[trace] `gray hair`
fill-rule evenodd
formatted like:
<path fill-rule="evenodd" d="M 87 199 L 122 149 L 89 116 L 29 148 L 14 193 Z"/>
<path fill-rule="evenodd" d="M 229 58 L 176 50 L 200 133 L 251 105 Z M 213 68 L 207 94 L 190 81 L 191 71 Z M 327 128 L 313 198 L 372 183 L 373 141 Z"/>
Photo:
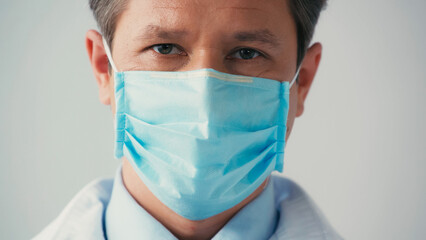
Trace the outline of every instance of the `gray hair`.
<path fill-rule="evenodd" d="M 93 13 L 94 17 L 103 36 L 112 50 L 112 44 L 116 28 L 117 20 L 121 13 L 125 10 L 128 0 L 89 0 L 89 6 Z"/>
<path fill-rule="evenodd" d="M 298 45 L 297 54 L 297 65 L 301 65 L 300 64 L 312 39 L 317 22 L 321 11 L 326 4 L 326 0 L 288 0 L 291 13 L 295 21 L 297 32 L 297 41 Z M 110 47 L 112 47 L 117 20 L 120 15 L 126 8 L 128 0 L 89 0 L 89 4 L 102 34 Z"/>

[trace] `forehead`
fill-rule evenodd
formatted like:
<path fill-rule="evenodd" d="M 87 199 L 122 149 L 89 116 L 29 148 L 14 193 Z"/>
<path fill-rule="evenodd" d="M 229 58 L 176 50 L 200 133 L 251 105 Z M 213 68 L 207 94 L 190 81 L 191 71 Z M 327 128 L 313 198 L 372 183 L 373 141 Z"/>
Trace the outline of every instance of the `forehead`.
<path fill-rule="evenodd" d="M 162 28 L 187 30 L 193 33 L 204 33 L 219 34 L 234 31 L 241 31 L 257 29 L 267 29 L 284 38 L 287 32 L 295 32 L 293 21 L 285 0 L 181 0 L 129 0 L 126 10 L 124 10 L 117 23 L 116 35 L 124 32 L 128 37 L 136 36 L 136 34 L 150 26 L 161 26 Z"/>

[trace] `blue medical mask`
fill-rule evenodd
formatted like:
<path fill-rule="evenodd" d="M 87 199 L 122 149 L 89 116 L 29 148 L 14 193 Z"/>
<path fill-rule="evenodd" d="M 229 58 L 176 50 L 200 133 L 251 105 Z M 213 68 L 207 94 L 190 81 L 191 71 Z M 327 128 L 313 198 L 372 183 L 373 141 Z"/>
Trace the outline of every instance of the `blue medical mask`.
<path fill-rule="evenodd" d="M 103 41 L 110 62 L 114 70 L 116 111 L 115 142 L 115 158 L 126 156 L 142 181 L 159 200 L 172 210 L 183 217 L 192 220 L 200 220 L 208 218 L 231 208 L 241 202 L 257 189 L 274 170 L 282 171 L 283 163 L 287 117 L 289 106 L 289 89 L 296 79 L 298 73 L 291 82 L 280 82 L 275 80 L 222 73 L 212 69 L 204 69 L 182 72 L 134 71 L 118 72 L 112 59 L 108 45 Z"/>

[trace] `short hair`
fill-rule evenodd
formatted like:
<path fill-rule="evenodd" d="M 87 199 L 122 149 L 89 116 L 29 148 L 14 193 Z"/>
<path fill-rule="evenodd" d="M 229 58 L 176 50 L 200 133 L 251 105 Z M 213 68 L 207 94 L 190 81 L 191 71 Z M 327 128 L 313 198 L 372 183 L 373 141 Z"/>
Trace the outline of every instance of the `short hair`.
<path fill-rule="evenodd" d="M 314 32 L 320 13 L 325 6 L 327 0 L 287 0 L 289 3 L 289 7 L 296 26 L 297 36 L 297 66 L 301 63 L 308 47 L 312 39 Z M 95 18 L 102 34 L 110 47 L 112 47 L 117 20 L 120 15 L 126 8 L 128 0 L 89 0 L 89 4 Z"/>

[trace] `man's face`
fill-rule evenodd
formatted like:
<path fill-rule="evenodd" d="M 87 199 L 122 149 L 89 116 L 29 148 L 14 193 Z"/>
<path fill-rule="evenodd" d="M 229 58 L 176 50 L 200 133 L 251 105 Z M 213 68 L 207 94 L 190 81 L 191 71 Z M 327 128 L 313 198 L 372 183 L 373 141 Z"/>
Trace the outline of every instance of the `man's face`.
<path fill-rule="evenodd" d="M 119 71 L 139 70 L 158 71 L 186 71 L 204 68 L 210 68 L 227 73 L 273 79 L 279 81 L 290 81 L 294 76 L 296 71 L 297 47 L 296 28 L 285 0 L 269 0 L 265 1 L 251 0 L 181 0 L 177 1 L 165 0 L 129 0 L 127 7 L 118 19 L 112 49 L 112 56 Z M 291 129 L 296 114 L 295 109 L 297 105 L 297 84 L 291 89 L 290 102 L 290 110 L 287 124 L 288 128 L 287 137 Z M 110 81 L 110 95 L 113 100 L 113 81 Z M 115 113 L 114 101 L 111 101 L 112 109 Z"/>

